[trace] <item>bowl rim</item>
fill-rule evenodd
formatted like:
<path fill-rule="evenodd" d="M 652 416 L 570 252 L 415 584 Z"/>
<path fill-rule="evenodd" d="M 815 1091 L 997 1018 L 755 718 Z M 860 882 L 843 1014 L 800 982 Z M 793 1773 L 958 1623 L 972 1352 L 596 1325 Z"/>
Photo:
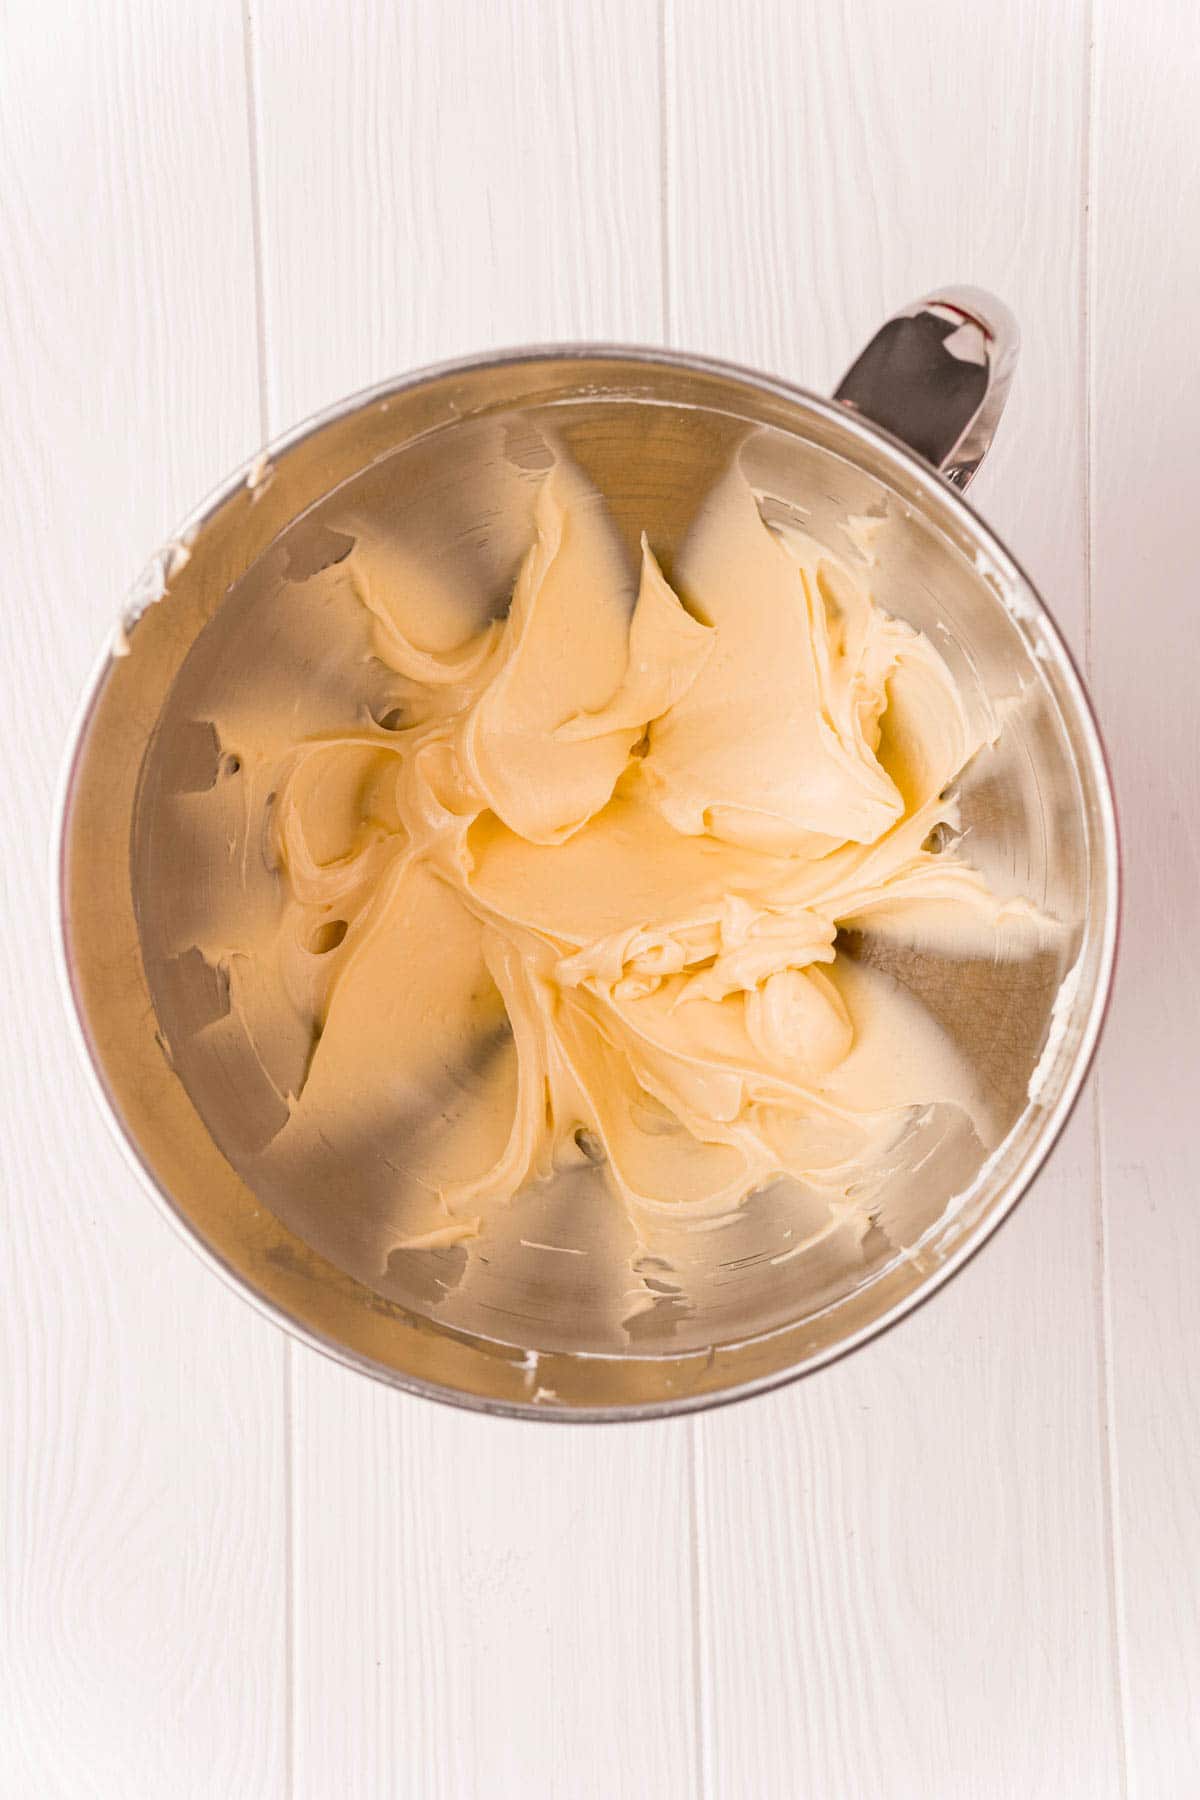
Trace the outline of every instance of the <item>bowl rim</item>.
<path fill-rule="evenodd" d="M 112 643 L 101 649 L 74 709 L 58 774 L 51 822 L 49 888 L 55 966 L 69 1031 L 95 1102 L 127 1164 L 158 1211 L 208 1268 L 264 1317 L 310 1349 L 393 1389 L 487 1416 L 558 1423 L 627 1423 L 681 1416 L 727 1406 L 786 1386 L 833 1364 L 886 1332 L 928 1302 L 993 1238 L 1029 1190 L 1063 1133 L 1092 1067 L 1111 1001 L 1122 911 L 1121 843 L 1111 766 L 1086 682 L 1050 608 L 1022 565 L 957 487 L 895 435 L 832 399 L 753 367 L 684 350 L 621 342 L 579 340 L 506 347 L 428 364 L 364 387 L 313 413 L 273 439 L 219 482 L 178 526 L 132 586 L 117 623 L 133 625 L 160 588 L 174 548 L 190 542 L 222 506 L 273 462 L 329 425 L 419 387 L 455 376 L 528 364 L 579 361 L 627 362 L 729 380 L 824 418 L 875 450 L 881 447 L 925 493 L 952 507 L 990 560 L 1022 590 L 1022 620 L 1035 624 L 1063 678 L 1096 784 L 1105 911 L 1092 992 L 1073 1057 L 1057 1097 L 996 1200 L 965 1233 L 962 1243 L 908 1294 L 848 1336 L 802 1360 L 722 1389 L 612 1406 L 574 1406 L 551 1402 L 500 1399 L 428 1380 L 381 1363 L 320 1332 L 259 1291 L 211 1245 L 147 1163 L 121 1118 L 90 1042 L 70 969 L 65 872 L 72 795 L 91 716 L 114 658 Z"/>

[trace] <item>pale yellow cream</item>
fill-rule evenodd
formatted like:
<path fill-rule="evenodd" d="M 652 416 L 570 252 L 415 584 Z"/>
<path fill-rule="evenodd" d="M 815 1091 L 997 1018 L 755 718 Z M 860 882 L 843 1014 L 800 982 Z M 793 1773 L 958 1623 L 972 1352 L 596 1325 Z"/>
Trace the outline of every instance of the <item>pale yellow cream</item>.
<path fill-rule="evenodd" d="M 926 847 L 955 810 L 946 790 L 987 735 L 929 641 L 876 606 L 860 581 L 811 540 L 764 524 L 753 493 L 736 467 L 703 505 L 667 582 L 645 539 L 636 589 L 602 499 L 564 459 L 542 481 L 531 543 L 507 615 L 480 628 L 456 597 L 364 526 L 346 560 L 317 578 L 369 609 L 373 653 L 396 675 L 397 706 L 384 722 L 278 745 L 271 831 L 287 897 L 273 954 L 292 1008 L 319 1033 L 278 1147 L 287 1154 L 360 1143 L 376 1132 L 407 1145 L 394 1170 L 404 1197 L 400 1245 L 445 1244 L 485 1231 L 490 1211 L 571 1161 L 599 1161 L 637 1226 L 665 1213 L 711 1222 L 781 1174 L 815 1187 L 834 1210 L 883 1163 L 919 1107 L 948 1101 L 966 1110 L 987 1142 L 987 1098 L 912 997 L 837 947 L 843 927 L 927 936 L 989 952 L 1003 924 L 1032 916 L 1022 902 L 1001 903 L 955 850 Z"/>

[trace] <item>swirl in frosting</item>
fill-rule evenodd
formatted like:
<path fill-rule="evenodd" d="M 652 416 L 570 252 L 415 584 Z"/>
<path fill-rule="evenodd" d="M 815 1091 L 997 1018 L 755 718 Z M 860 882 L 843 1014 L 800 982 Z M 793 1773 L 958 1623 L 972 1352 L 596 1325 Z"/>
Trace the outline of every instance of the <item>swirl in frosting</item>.
<path fill-rule="evenodd" d="M 385 719 L 281 744 L 270 772 L 274 848 L 285 897 L 274 954 L 290 1005 L 314 1027 L 312 1056 L 280 1141 L 295 1154 L 318 1139 L 326 1153 L 386 1134 L 404 1198 L 400 1245 L 446 1244 L 480 1233 L 491 1210 L 572 1160 L 598 1162 L 635 1223 L 663 1214 L 714 1221 L 778 1176 L 794 1176 L 838 1206 L 884 1159 L 918 1109 L 943 1100 L 967 1110 L 986 1141 L 986 1098 L 915 1002 L 843 951 L 846 930 L 902 933 L 989 952 L 1003 923 L 1034 917 L 1024 902 L 1001 902 L 937 831 L 955 820 L 949 786 L 987 737 L 929 639 L 880 609 L 844 563 L 793 529 L 770 527 L 736 466 L 703 505 L 667 579 L 644 537 L 636 580 L 599 494 L 562 458 L 538 490 L 534 534 L 506 614 L 484 625 L 370 528 L 357 531 L 350 555 L 315 578 L 369 611 L 372 653 L 391 671 L 395 702 Z"/>

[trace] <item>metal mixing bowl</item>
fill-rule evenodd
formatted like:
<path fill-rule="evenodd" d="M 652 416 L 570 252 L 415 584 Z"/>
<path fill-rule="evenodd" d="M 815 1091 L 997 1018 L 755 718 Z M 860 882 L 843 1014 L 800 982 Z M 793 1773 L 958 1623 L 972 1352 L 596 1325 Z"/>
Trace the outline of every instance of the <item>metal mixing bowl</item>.
<path fill-rule="evenodd" d="M 307 1342 L 400 1387 L 486 1410 L 575 1419 L 652 1417 L 751 1393 L 822 1365 L 897 1319 L 959 1268 L 1013 1206 L 1063 1126 L 1096 1042 L 1109 985 L 1116 933 L 1118 862 L 1111 789 L 1082 683 L 1042 602 L 1011 556 L 959 496 L 989 442 L 1015 358 L 1015 329 L 996 302 L 962 289 L 918 304 L 884 327 L 830 403 L 764 376 L 693 357 L 605 346 L 521 351 L 423 371 L 349 400 L 299 429 L 224 484 L 154 561 L 88 694 L 66 769 L 61 815 L 60 906 L 65 972 L 97 1092 L 157 1199 L 198 1250 L 254 1303 Z M 871 584 L 882 605 L 929 633 L 964 682 L 978 687 L 1006 721 L 998 745 L 973 762 L 960 784 L 971 858 L 998 893 L 1026 896 L 1063 924 L 1054 947 L 1018 959 L 939 955 L 853 938 L 842 951 L 880 963 L 925 1002 L 984 1080 L 1005 1130 L 996 1147 L 916 1130 L 874 1229 L 840 1231 L 796 1255 L 799 1199 L 786 1183 L 753 1196 L 725 1229 L 680 1235 L 649 1268 L 615 1225 L 602 1241 L 589 1226 L 602 1202 L 596 1171 L 571 1171 L 501 1210 L 477 1245 L 395 1252 L 395 1192 L 371 1143 L 345 1168 L 270 1186 L 254 1174 L 279 1096 L 261 1077 L 255 1044 L 201 1029 L 229 1008 L 221 970 L 181 944 L 185 925 L 236 863 L 261 884 L 274 880 L 257 846 L 220 844 L 208 798 L 230 769 L 212 722 L 232 685 L 335 682 L 328 656 L 295 626 L 295 580 L 345 552 L 345 519 L 381 513 L 422 551 L 503 596 L 528 540 L 528 496 L 551 439 L 566 446 L 603 492 L 631 547 L 645 528 L 666 567 L 702 495 L 736 451 L 768 506 L 844 554 L 848 519 L 877 521 L 879 556 Z"/>

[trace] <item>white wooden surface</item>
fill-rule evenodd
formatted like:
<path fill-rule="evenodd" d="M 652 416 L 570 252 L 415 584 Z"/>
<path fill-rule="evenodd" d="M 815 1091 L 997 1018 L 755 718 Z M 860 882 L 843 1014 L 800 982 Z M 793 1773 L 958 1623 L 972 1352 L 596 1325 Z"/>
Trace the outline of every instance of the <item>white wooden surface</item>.
<path fill-rule="evenodd" d="M 0 1798 L 375 1800 L 376 1796 L 996 1797 L 1200 1795 L 1200 1386 L 1196 897 L 1200 890 L 1195 492 L 1199 476 L 1200 20 L 1192 0 L 659 0 L 201 0 L 10 0 L 0 12 L 0 619 L 7 729 L 0 735 L 5 1009 L 0 1127 Z M 287 1343 L 204 1272 L 136 1191 L 88 1103 L 59 1014 L 47 924 L 45 821 L 75 694 L 139 562 L 199 494 L 264 437 L 357 385 L 432 358 L 506 341 L 589 336 L 672 342 L 758 363 L 825 387 L 893 305 L 948 277 L 995 286 L 1026 328 L 1021 377 L 977 499 L 1037 576 L 1091 672 L 1122 797 L 1128 891 L 1122 970 L 1099 1072 L 1052 1164 L 1006 1230 L 936 1302 L 871 1349 L 778 1397 L 664 1427 L 548 1430 L 468 1418 L 384 1392 Z"/>

